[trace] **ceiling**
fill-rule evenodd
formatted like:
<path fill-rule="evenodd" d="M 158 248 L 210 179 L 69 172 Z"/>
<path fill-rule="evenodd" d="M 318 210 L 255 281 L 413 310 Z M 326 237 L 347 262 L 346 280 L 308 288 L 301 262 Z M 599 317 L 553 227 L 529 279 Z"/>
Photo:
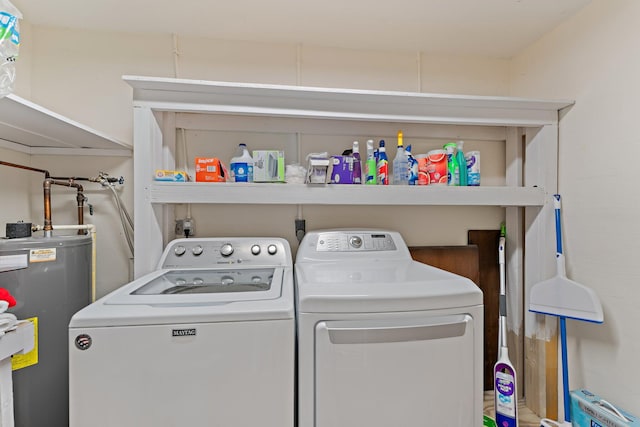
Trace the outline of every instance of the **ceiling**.
<path fill-rule="evenodd" d="M 24 19 L 33 25 L 141 33 L 173 33 L 185 36 L 195 36 L 234 40 L 274 42 L 363 49 L 420 51 L 431 54 L 474 55 L 502 58 L 511 57 L 587 5 L 592 0 L 395 0 L 389 1 L 363 0 L 230 0 L 226 1 L 198 0 L 54 0 L 12 0 L 13 4 L 22 12 Z"/>

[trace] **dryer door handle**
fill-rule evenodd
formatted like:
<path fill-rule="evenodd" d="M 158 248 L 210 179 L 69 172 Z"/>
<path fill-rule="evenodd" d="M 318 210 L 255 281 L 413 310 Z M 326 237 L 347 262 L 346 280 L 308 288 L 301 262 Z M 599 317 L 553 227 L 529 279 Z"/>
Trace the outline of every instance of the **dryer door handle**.
<path fill-rule="evenodd" d="M 329 321 L 318 324 L 319 328 L 325 327 L 331 343 L 336 344 L 390 343 L 395 342 L 422 341 L 464 336 L 468 325 L 472 320 L 470 315 L 456 315 L 444 317 L 435 317 L 428 319 L 422 319 L 418 322 L 399 319 L 388 321 Z"/>

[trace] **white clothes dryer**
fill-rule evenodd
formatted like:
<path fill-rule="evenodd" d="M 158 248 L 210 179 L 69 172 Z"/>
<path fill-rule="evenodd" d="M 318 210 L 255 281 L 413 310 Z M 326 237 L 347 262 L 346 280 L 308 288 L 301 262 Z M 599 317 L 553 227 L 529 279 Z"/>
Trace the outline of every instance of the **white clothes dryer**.
<path fill-rule="evenodd" d="M 481 290 L 469 279 L 414 261 L 400 234 L 388 231 L 328 230 L 306 233 L 297 254 L 295 267 L 296 289 L 296 311 L 298 326 L 298 427 L 387 427 L 391 426 L 414 427 L 420 426 L 475 427 L 482 425 L 483 385 L 483 303 Z"/>
<path fill-rule="evenodd" d="M 69 324 L 70 427 L 160 427 L 205 426 L 228 427 L 292 427 L 294 423 L 295 331 L 292 255 L 287 240 L 275 238 L 192 238 L 174 240 L 165 248 L 157 270 L 118 289 L 75 314 Z"/>

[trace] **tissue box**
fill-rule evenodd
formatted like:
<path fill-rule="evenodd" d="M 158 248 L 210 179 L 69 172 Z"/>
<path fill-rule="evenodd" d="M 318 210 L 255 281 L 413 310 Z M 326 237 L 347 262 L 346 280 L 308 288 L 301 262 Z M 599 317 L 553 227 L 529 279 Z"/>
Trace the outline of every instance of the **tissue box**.
<path fill-rule="evenodd" d="M 305 183 L 316 184 L 325 184 L 327 180 L 329 164 L 329 158 L 316 158 L 310 157 L 308 163 L 307 174 Z"/>
<path fill-rule="evenodd" d="M 284 152 L 276 150 L 253 150 L 253 157 L 254 166 L 253 171 L 253 178 L 254 182 L 285 182 L 285 165 Z"/>
<path fill-rule="evenodd" d="M 636 417 L 618 408 L 619 411 L 627 420 L 622 419 L 612 411 L 608 405 L 602 401 L 600 397 L 584 389 L 571 391 L 571 413 L 573 426 L 602 427 L 640 427 L 640 420 Z"/>
<path fill-rule="evenodd" d="M 184 171 L 170 170 L 165 170 L 155 169 L 155 175 L 154 179 L 157 181 L 178 182 L 185 182 L 189 180 L 187 175 Z"/>
<path fill-rule="evenodd" d="M 339 156 L 331 156 L 329 169 L 330 179 L 330 183 L 335 184 L 353 184 L 353 168 L 354 156 L 347 156 L 341 155 Z"/>
<path fill-rule="evenodd" d="M 226 182 L 227 170 L 218 158 L 211 158 L 197 157 L 195 160 L 196 182 Z"/>

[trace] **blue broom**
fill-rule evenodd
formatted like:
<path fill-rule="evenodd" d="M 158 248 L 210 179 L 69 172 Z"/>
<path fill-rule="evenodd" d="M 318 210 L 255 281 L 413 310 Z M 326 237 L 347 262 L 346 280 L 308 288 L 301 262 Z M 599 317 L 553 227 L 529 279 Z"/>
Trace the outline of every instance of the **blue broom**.
<path fill-rule="evenodd" d="M 554 194 L 554 200 L 556 235 L 556 242 L 557 274 L 552 278 L 534 285 L 531 290 L 529 310 L 536 313 L 550 315 L 559 317 L 562 359 L 564 414 L 564 423 L 558 425 L 570 427 L 571 423 L 566 334 L 566 318 L 597 323 L 603 323 L 604 320 L 602 306 L 596 294 L 590 289 L 566 277 L 564 256 L 562 246 L 561 215 L 561 198 L 559 194 Z"/>

